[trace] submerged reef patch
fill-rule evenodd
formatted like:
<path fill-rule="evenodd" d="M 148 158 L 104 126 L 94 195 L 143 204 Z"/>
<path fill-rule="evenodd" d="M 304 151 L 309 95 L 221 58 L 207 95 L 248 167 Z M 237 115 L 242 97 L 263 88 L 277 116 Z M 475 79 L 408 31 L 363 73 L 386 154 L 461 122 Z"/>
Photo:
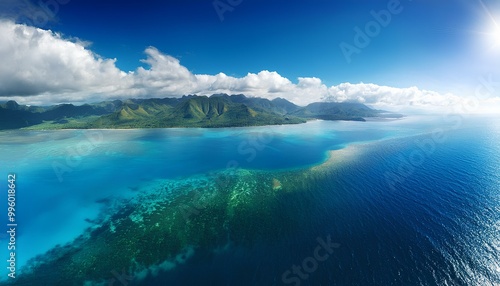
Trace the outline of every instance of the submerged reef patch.
<path fill-rule="evenodd" d="M 137 188 L 137 193 L 134 198 L 120 206 L 113 215 L 109 215 L 97 226 L 90 228 L 76 240 L 69 244 L 56 247 L 44 254 L 34 258 L 24 267 L 16 282 L 21 285 L 43 281 L 42 285 L 107 285 L 106 281 L 113 278 L 112 271 L 125 271 L 136 283 L 148 276 L 171 270 L 181 264 L 187 263 L 196 253 L 198 249 L 215 251 L 229 245 L 250 246 L 259 240 L 276 241 L 300 228 L 300 222 L 283 212 L 288 208 L 283 197 L 290 193 L 308 191 L 313 181 L 332 176 L 336 166 L 347 160 L 351 160 L 357 155 L 359 148 L 349 147 L 344 149 L 330 152 L 329 157 L 324 163 L 310 168 L 302 169 L 271 171 L 232 169 L 175 180 L 155 180 Z"/>

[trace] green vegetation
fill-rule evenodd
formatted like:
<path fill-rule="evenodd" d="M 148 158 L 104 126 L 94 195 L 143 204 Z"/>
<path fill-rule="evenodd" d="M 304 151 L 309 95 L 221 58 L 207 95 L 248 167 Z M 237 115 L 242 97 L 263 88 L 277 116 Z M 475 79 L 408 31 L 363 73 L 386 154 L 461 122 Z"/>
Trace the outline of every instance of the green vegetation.
<path fill-rule="evenodd" d="M 242 95 L 236 95 L 217 94 L 209 97 L 192 95 L 179 98 L 149 99 L 132 99 L 124 101 L 117 100 L 77 106 L 70 104 L 64 104 L 47 107 L 22 106 L 13 101 L 0 104 L 0 130 L 11 129 L 47 130 L 56 129 L 87 129 L 91 128 L 108 129 L 147 128 L 191 127 L 201 127 L 206 128 L 293 124 L 303 123 L 311 119 L 336 120 L 351 120 L 364 121 L 366 117 L 390 117 L 395 118 L 401 116 L 372 109 L 360 103 L 314 103 L 304 107 L 300 107 L 282 98 L 271 100 L 260 98 L 253 98 Z"/>
<path fill-rule="evenodd" d="M 34 125 L 23 128 L 23 129 L 28 130 L 47 130 L 70 129 L 84 129 L 88 128 L 89 124 L 100 118 L 99 116 L 86 116 L 88 117 L 72 118 L 67 118 L 65 117 L 59 120 L 55 121 L 45 121 L 39 124 Z"/>
<path fill-rule="evenodd" d="M 341 103 L 329 102 L 319 102 L 310 104 L 304 108 L 297 110 L 291 114 L 303 118 L 315 118 L 325 120 L 342 120 L 363 121 L 368 117 L 375 117 L 398 118 L 403 115 L 388 113 L 384 111 L 372 109 L 363 104 L 346 102 Z"/>
<path fill-rule="evenodd" d="M 181 99 L 176 105 L 160 105 L 154 102 L 144 101 L 140 103 L 125 103 L 121 109 L 109 115 L 103 116 L 89 125 L 92 128 L 155 128 L 178 127 L 225 127 L 248 126 L 305 123 L 304 119 L 296 117 L 289 117 L 272 112 L 264 109 L 252 108 L 245 104 L 232 102 L 229 97 L 222 97 L 216 96 L 210 97 L 198 96 Z"/>

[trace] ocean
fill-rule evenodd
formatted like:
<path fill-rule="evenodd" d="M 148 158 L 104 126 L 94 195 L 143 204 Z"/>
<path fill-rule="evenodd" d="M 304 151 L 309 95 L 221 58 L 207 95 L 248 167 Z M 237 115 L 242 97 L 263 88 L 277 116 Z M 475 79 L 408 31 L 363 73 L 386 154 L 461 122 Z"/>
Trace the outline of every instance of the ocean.
<path fill-rule="evenodd" d="M 4 207 L 0 238 L 0 253 L 5 260 L 9 259 L 7 224 L 7 175 L 16 174 L 16 279 L 8 277 L 8 262 L 3 262 L 1 284 L 22 285 L 500 285 L 500 117 L 454 115 L 450 116 L 411 116 L 398 120 L 358 122 L 314 121 L 299 125 L 212 129 L 80 130 L 44 131 L 0 131 L 0 174 L 6 183 L 0 189 Z"/>

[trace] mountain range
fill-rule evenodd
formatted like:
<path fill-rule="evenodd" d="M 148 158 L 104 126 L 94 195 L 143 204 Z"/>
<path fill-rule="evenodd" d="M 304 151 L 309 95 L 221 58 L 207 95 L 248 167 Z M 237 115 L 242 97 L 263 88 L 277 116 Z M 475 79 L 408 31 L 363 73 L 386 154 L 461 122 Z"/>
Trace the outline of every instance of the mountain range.
<path fill-rule="evenodd" d="M 334 120 L 350 120 L 363 121 L 367 118 L 397 118 L 401 115 L 373 109 L 361 103 L 350 103 L 322 102 L 312 103 L 302 108 L 283 98 L 278 98 L 271 100 L 241 95 L 214 94 L 210 96 L 187 95 L 180 98 L 165 98 L 117 100 L 82 105 L 64 104 L 52 106 L 34 106 L 20 105 L 14 101 L 10 101 L 0 104 L 0 130 L 11 129 L 76 129 L 99 128 L 103 129 L 112 128 L 157 128 L 180 127 L 226 127 L 292 124 L 303 123 L 311 119 Z"/>

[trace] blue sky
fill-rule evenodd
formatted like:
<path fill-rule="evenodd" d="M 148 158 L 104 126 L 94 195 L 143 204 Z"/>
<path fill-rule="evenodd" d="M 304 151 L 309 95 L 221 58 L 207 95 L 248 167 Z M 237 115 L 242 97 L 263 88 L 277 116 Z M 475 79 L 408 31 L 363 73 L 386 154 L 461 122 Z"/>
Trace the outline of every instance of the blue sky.
<path fill-rule="evenodd" d="M 65 6 L 61 6 L 57 22 L 50 25 L 51 29 L 92 42 L 92 50 L 105 57 L 116 58 L 118 67 L 125 70 L 135 70 L 143 56 L 144 49 L 151 46 L 180 59 L 183 65 L 198 73 L 215 73 L 224 72 L 230 75 L 243 76 L 248 72 L 258 72 L 262 70 L 273 70 L 291 79 L 301 76 L 315 76 L 321 78 L 329 85 L 347 81 L 357 81 L 408 84 L 409 79 L 402 73 L 409 72 L 424 84 L 431 68 L 440 67 L 458 54 L 470 59 L 469 47 L 471 35 L 466 33 L 484 13 L 469 8 L 473 5 L 458 1 L 400 1 L 404 11 L 394 16 L 392 20 L 361 54 L 353 56 L 351 64 L 347 63 L 339 47 L 340 42 L 352 42 L 355 34 L 353 28 L 364 24 L 373 19 L 369 11 L 386 9 L 388 1 L 266 1 L 244 0 L 231 11 L 224 12 L 222 23 L 213 5 L 213 1 L 98 1 L 72 0 Z"/>
<path fill-rule="evenodd" d="M 139 65 L 148 70 L 150 64 L 140 61 L 147 58 L 145 50 L 153 46 L 158 52 L 175 58 L 193 74 L 215 75 L 221 72 L 230 77 L 243 78 L 249 73 L 257 74 L 262 71 L 274 72 L 296 84 L 299 77 L 320 79 L 327 88 L 345 83 L 363 83 L 398 88 L 415 87 L 445 95 L 466 96 L 476 90 L 480 76 L 492 75 L 499 80 L 500 47 L 492 47 L 499 39 L 484 34 L 497 33 L 493 19 L 500 21 L 500 5 L 498 1 L 454 0 L 433 1 L 429 0 L 374 0 L 328 1 L 278 0 L 272 1 L 250 0 L 179 0 L 171 1 L 149 0 L 144 1 L 62 0 L 20 1 L 29 4 L 22 7 L 13 0 L 8 0 L 0 8 L 4 10 L 3 18 L 59 33 L 62 39 L 74 42 L 79 39 L 88 43 L 84 48 L 105 59 L 116 59 L 115 67 L 124 72 L 136 72 Z M 342 43 L 355 47 L 356 26 L 366 33 L 366 25 L 375 19 L 372 13 L 383 13 L 389 11 L 391 19 L 368 37 L 369 44 L 359 49 L 347 59 L 340 47 Z M 40 3 L 46 3 L 55 14 L 47 23 L 43 18 L 33 19 L 35 13 L 41 9 Z M 387 9 L 391 4 L 398 8 L 395 14 Z M 223 12 L 218 11 L 214 6 L 231 9 Z M 38 95 L 52 92 L 42 90 Z M 495 89 L 493 96 L 500 95 Z"/>

